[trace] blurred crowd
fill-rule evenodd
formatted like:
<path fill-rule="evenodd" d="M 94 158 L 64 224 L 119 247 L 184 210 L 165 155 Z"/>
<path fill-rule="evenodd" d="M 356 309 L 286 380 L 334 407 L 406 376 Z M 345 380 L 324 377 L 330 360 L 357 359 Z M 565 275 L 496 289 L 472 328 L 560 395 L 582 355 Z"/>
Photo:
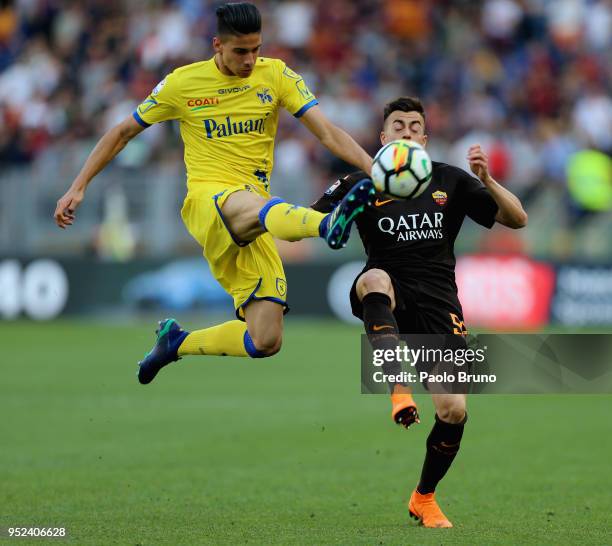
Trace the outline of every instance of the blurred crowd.
<path fill-rule="evenodd" d="M 327 114 L 373 153 L 377 150 L 383 103 L 402 95 L 418 95 L 425 103 L 432 158 L 464 166 L 466 151 L 470 143 L 479 142 L 488 150 L 495 177 L 525 195 L 542 183 L 566 186 L 578 153 L 587 150 L 608 161 L 612 148 L 612 0 L 322 0 L 256 1 L 264 16 L 264 56 L 280 57 L 303 75 Z M 215 25 L 214 9 L 218 3 L 204 0 L 18 0 L 0 3 L 0 166 L 26 164 L 56 148 L 91 146 L 91 141 L 129 113 L 166 73 L 180 65 L 210 57 Z M 277 154 L 277 176 L 298 172 L 305 166 L 316 165 L 316 178 L 322 183 L 347 167 L 336 162 L 289 116 L 283 116 Z M 142 137 L 148 143 L 139 154 L 123 159 L 136 166 L 161 156 L 160 151 L 181 149 L 175 128 L 168 124 L 147 130 Z"/>

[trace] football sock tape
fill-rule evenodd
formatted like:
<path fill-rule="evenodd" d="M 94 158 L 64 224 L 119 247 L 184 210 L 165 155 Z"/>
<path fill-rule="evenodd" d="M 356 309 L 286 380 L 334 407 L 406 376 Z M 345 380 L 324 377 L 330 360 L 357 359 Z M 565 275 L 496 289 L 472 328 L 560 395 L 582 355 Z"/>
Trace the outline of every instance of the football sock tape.
<path fill-rule="evenodd" d="M 263 358 L 267 355 L 263 353 L 256 348 L 252 339 L 248 331 L 249 330 L 245 330 L 243 338 L 243 343 L 246 351 L 251 358 Z"/>

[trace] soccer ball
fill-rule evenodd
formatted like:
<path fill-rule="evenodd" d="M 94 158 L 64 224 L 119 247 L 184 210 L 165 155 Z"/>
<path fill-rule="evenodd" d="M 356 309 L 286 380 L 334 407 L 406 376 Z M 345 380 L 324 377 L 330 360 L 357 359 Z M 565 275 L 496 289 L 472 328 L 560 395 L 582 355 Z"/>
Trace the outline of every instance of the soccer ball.
<path fill-rule="evenodd" d="M 371 177 L 377 191 L 395 198 L 413 199 L 419 196 L 428 186 L 432 177 L 432 163 L 430 157 L 422 146 L 416 142 L 407 140 L 396 140 L 386 144 L 380 149 L 374 158 Z"/>

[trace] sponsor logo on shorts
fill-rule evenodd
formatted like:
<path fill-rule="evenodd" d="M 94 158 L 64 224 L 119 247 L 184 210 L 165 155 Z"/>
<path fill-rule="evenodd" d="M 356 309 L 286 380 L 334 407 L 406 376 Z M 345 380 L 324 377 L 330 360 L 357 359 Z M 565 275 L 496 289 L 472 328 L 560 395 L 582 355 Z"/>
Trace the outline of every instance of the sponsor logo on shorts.
<path fill-rule="evenodd" d="M 280 278 L 276 278 L 276 289 L 280 296 L 285 296 L 287 291 L 287 284 L 285 279 Z"/>

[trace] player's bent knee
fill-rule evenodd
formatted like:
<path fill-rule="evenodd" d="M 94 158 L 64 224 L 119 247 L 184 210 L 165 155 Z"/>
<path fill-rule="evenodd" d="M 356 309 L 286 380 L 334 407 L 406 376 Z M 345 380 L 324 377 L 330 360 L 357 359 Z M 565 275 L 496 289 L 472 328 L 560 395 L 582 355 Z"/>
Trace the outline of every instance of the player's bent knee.
<path fill-rule="evenodd" d="M 278 353 L 282 346 L 282 335 L 271 333 L 263 336 L 256 336 L 252 338 L 253 344 L 257 352 L 259 357 L 269 357 Z"/>
<path fill-rule="evenodd" d="M 465 404 L 461 401 L 457 401 L 442 405 L 441 407 L 437 408 L 436 412 L 439 418 L 443 421 L 447 423 L 456 424 L 461 423 L 465 418 L 466 412 L 466 408 Z"/>
<path fill-rule="evenodd" d="M 380 269 L 370 269 L 362 274 L 357 281 L 357 286 L 358 294 L 362 297 L 369 293 L 374 292 L 384 293 L 391 297 L 393 296 L 393 288 L 391 280 L 388 274 L 384 271 Z"/>

